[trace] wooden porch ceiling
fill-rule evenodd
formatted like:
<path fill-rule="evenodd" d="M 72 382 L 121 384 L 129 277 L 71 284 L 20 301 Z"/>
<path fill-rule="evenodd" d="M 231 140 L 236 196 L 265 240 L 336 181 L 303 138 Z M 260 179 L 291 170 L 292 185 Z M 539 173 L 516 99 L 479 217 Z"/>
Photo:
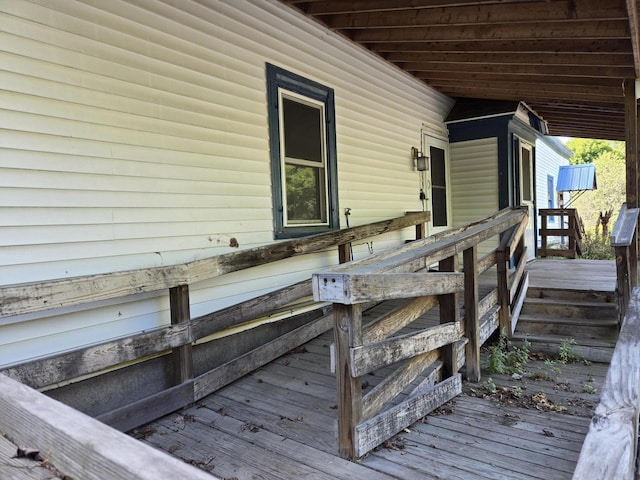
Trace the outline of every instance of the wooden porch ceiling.
<path fill-rule="evenodd" d="M 547 121 L 551 135 L 624 140 L 624 80 L 640 78 L 640 45 L 638 0 L 286 0 L 282 0 L 337 32 L 358 43 L 450 97 L 524 101 Z"/>

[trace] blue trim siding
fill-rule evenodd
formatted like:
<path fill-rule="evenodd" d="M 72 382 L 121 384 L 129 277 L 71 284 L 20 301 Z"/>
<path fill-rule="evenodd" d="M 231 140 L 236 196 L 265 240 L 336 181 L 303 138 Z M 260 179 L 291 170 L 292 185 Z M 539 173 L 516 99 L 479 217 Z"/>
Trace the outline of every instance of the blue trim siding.
<path fill-rule="evenodd" d="M 268 63 L 266 67 L 267 85 L 267 98 L 269 125 L 269 139 L 271 166 L 274 230 L 274 239 L 299 237 L 340 228 L 338 200 L 337 157 L 336 146 L 336 129 L 334 95 L 333 89 Z M 315 226 L 285 227 L 283 207 L 280 152 L 279 116 L 278 107 L 279 103 L 278 94 L 279 87 L 323 103 L 325 107 L 326 145 L 327 152 L 326 165 L 327 170 L 328 210 L 327 215 L 329 225 Z"/>

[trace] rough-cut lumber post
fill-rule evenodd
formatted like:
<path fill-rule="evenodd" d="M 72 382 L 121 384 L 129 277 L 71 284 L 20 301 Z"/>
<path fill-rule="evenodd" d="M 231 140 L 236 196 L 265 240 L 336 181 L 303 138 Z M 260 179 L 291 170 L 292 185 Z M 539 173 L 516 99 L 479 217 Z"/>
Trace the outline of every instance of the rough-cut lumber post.
<path fill-rule="evenodd" d="M 457 293 L 448 293 L 440 296 L 440 324 L 446 324 L 452 322 L 457 324 L 460 320 L 460 316 Z M 457 355 L 454 344 L 448 344 L 441 347 L 441 357 L 443 364 L 443 378 L 448 378 L 457 372 Z M 458 256 L 453 256 L 439 261 L 439 272 L 458 272 Z"/>
<path fill-rule="evenodd" d="M 352 260 L 351 255 L 351 243 L 344 243 L 346 244 L 342 244 L 338 245 L 339 260 L 339 264 L 346 263 Z"/>
<path fill-rule="evenodd" d="M 619 316 L 621 321 L 624 316 L 624 312 L 629 301 L 631 292 L 634 287 L 632 284 L 632 269 L 630 263 L 630 253 L 629 248 L 635 242 L 636 230 L 638 219 L 639 209 L 635 208 L 627 208 L 626 204 L 623 204 L 620 211 L 611 235 L 611 244 L 614 249 L 616 257 L 616 264 Z"/>
<path fill-rule="evenodd" d="M 189 289 L 189 285 L 181 285 L 171 288 L 169 292 L 171 323 L 173 325 L 185 324 L 190 322 L 190 310 Z M 193 375 L 192 345 L 189 341 L 189 343 L 174 349 L 172 353 L 174 365 L 175 379 L 177 385 L 192 379 Z"/>
<path fill-rule="evenodd" d="M 546 258 L 547 254 L 547 250 L 548 240 L 547 236 L 548 220 L 547 214 L 540 210 L 541 222 L 541 243 L 540 258 Z"/>
<path fill-rule="evenodd" d="M 510 305 L 509 276 L 508 266 L 509 258 L 505 250 L 501 249 L 496 252 L 497 264 L 497 276 L 498 298 L 498 304 L 500 308 L 498 313 L 500 334 L 508 338 L 510 337 L 511 326 Z"/>
<path fill-rule="evenodd" d="M 467 379 L 474 382 L 479 382 L 481 377 L 480 354 L 480 344 L 479 306 L 477 258 L 477 246 L 474 246 L 464 251 L 463 256 L 463 269 L 465 277 L 464 306 L 465 335 L 468 340 L 466 347 L 466 371 Z"/>
<path fill-rule="evenodd" d="M 569 215 L 569 228 L 570 232 L 574 232 L 569 234 L 569 238 L 568 247 L 570 252 L 571 258 L 578 258 L 578 254 L 577 250 L 575 230 L 576 231 L 578 227 L 576 217 L 573 215 Z"/>
<path fill-rule="evenodd" d="M 612 358 L 602 391 L 601 396 L 580 454 L 573 478 L 575 480 L 598 480 L 631 479 L 636 478 L 635 473 L 638 439 L 638 422 L 640 407 L 640 289 L 635 288 L 633 292 Z"/>
<path fill-rule="evenodd" d="M 93 480 L 111 479 L 118 480 L 143 480 L 174 479 L 213 480 L 211 475 L 163 453 L 71 408 L 20 383 L 0 374 L 0 431 L 10 437 L 17 444 L 40 450 L 48 460 L 70 478 Z"/>
<path fill-rule="evenodd" d="M 627 79 L 624 83 L 625 119 L 625 137 L 626 159 L 626 203 L 628 208 L 636 208 L 640 207 L 638 200 L 638 185 L 639 181 L 638 160 L 638 106 L 636 96 L 635 79 Z M 637 224 L 635 242 L 629 247 L 630 261 L 630 278 L 632 287 L 637 286 L 637 272 L 638 250 L 637 246 L 638 232 L 638 226 Z"/>
<path fill-rule="evenodd" d="M 356 457 L 354 436 L 355 428 L 362 420 L 362 388 L 360 378 L 351 376 L 350 351 L 352 347 L 361 346 L 362 342 L 362 308 L 361 304 L 348 305 L 334 304 L 333 311 L 335 327 L 334 331 L 338 414 L 338 439 L 339 455 L 344 458 L 352 459 Z"/>

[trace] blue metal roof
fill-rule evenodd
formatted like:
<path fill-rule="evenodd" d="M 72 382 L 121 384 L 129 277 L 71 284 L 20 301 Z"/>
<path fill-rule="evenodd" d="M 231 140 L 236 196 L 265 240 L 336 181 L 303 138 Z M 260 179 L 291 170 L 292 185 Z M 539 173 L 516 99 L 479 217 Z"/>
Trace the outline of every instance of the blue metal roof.
<path fill-rule="evenodd" d="M 597 189 L 596 175 L 595 170 L 595 165 L 589 163 L 584 164 L 560 166 L 559 171 L 556 190 L 559 191 L 580 191 Z"/>

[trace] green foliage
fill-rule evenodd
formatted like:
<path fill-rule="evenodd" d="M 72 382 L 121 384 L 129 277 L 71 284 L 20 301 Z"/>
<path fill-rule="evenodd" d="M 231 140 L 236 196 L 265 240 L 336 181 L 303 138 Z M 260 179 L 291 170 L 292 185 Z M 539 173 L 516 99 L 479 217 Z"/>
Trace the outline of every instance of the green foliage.
<path fill-rule="evenodd" d="M 487 392 L 492 394 L 496 393 L 497 389 L 496 385 L 492 378 L 490 377 L 485 380 L 483 387 Z"/>
<path fill-rule="evenodd" d="M 625 200 L 626 179 L 626 168 L 624 155 L 621 150 L 614 150 L 602 152 L 592 160 L 596 170 L 597 190 L 587 191 L 573 202 L 571 206 L 577 209 L 587 230 L 595 229 L 600 214 L 612 210 L 613 214 L 609 222 L 608 231 L 612 231 L 617 215 L 622 204 Z"/>
<path fill-rule="evenodd" d="M 582 254 L 581 258 L 595 260 L 611 260 L 615 258 L 610 242 L 610 236 L 597 238 L 592 228 L 586 232 L 581 244 L 582 248 Z"/>
<path fill-rule="evenodd" d="M 530 342 L 525 339 L 521 347 L 511 345 L 504 336 L 500 336 L 498 342 L 488 348 L 489 352 L 487 371 L 490 373 L 504 374 L 521 373 L 529 358 L 529 354 Z"/>
<path fill-rule="evenodd" d="M 565 144 L 575 153 L 571 160 L 571 164 L 576 164 L 593 163 L 598 157 L 604 153 L 610 153 L 614 152 L 619 154 L 624 158 L 624 144 L 621 142 L 615 142 L 595 139 L 573 138 Z"/>
<path fill-rule="evenodd" d="M 597 390 L 594 386 L 589 383 L 585 383 L 583 386 L 583 392 L 590 394 L 593 394 L 597 392 Z"/>
<path fill-rule="evenodd" d="M 574 338 L 567 339 L 562 339 L 558 351 L 559 361 L 564 364 L 574 362 L 579 360 L 578 356 L 575 352 L 573 347 L 577 344 Z"/>

